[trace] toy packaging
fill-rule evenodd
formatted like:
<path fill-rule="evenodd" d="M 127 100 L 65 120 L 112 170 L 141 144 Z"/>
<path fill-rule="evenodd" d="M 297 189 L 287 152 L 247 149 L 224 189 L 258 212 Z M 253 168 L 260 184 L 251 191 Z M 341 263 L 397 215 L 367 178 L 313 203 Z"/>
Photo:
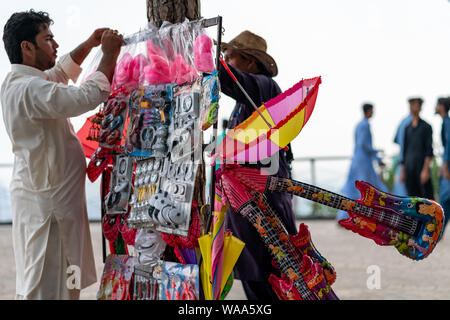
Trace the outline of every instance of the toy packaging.
<path fill-rule="evenodd" d="M 94 181 L 101 176 L 102 228 L 111 253 L 106 259 L 98 299 L 172 300 L 198 300 L 200 296 L 198 265 L 189 264 L 187 260 L 196 261 L 198 254 L 195 250 L 200 229 L 198 212 L 203 203 L 194 202 L 200 193 L 206 194 L 204 185 L 196 186 L 196 179 L 206 172 L 198 169 L 203 163 L 204 131 L 217 120 L 217 111 L 219 98 L 218 79 L 213 57 L 214 51 L 213 43 L 203 28 L 204 20 L 193 22 L 186 21 L 179 24 L 165 24 L 159 29 L 150 24 L 147 28 L 126 38 L 117 62 L 110 95 L 95 115 L 87 119 L 90 126 L 86 139 L 91 149 L 95 146 L 88 168 L 89 180 Z M 165 261 L 165 250 L 172 248 L 180 261 Z M 87 74 L 92 74 L 101 56 L 100 51 Z"/>

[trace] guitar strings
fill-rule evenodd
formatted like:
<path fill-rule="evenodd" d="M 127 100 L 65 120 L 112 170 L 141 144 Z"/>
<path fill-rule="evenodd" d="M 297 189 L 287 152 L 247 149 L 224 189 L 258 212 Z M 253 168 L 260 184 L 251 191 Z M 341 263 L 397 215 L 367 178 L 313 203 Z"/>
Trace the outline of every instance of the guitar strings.
<path fill-rule="evenodd" d="M 249 193 L 245 192 L 241 193 L 237 190 L 227 183 L 223 184 L 228 201 L 235 203 L 233 207 L 237 207 L 236 213 L 241 215 L 253 224 L 257 225 L 259 222 L 266 233 L 266 237 L 261 235 L 262 240 L 266 244 L 267 248 L 271 254 L 278 263 L 280 270 L 287 275 L 289 267 L 292 267 L 299 275 L 298 279 L 293 281 L 296 288 L 304 299 L 316 299 L 313 293 L 306 284 L 297 266 L 289 259 L 289 255 L 286 251 L 285 246 L 281 242 L 277 234 L 274 232 L 272 227 Z M 279 256 L 283 256 L 288 259 L 280 259 Z M 280 251 L 275 254 L 275 248 Z M 272 245 L 272 250 L 270 247 Z"/>
<path fill-rule="evenodd" d="M 239 180 L 247 181 L 246 182 L 250 188 L 262 193 L 267 190 L 286 192 L 290 192 L 302 197 L 320 204 L 329 206 L 343 210 L 342 203 L 343 200 L 355 203 L 355 212 L 369 218 L 374 219 L 381 224 L 386 225 L 393 229 L 406 232 L 411 235 L 414 235 L 418 226 L 418 222 L 414 220 L 409 219 L 405 216 L 390 212 L 382 211 L 378 212 L 372 208 L 360 204 L 352 199 L 347 198 L 332 192 L 310 185 L 293 180 L 274 176 L 263 176 L 243 170 L 232 174 Z M 312 198 L 312 195 L 318 192 L 330 193 L 331 197 L 330 201 L 324 202 L 319 199 Z M 293 190 L 288 191 L 289 187 L 293 186 L 300 186 L 305 190 L 305 194 L 298 194 Z"/>
<path fill-rule="evenodd" d="M 369 218 L 373 218 L 382 224 L 408 233 L 413 235 L 417 227 L 417 221 L 409 221 L 403 216 L 383 211 L 378 212 L 372 208 L 360 204 L 351 199 L 342 196 L 337 194 L 308 184 L 277 177 L 272 177 L 276 181 L 268 181 L 269 190 L 286 192 L 292 185 L 301 187 L 305 192 L 299 193 L 294 190 L 290 191 L 299 196 L 318 203 L 343 210 L 342 207 L 342 201 L 350 201 L 354 203 L 356 208 L 355 213 L 359 213 Z M 320 192 L 330 195 L 330 201 L 323 202 L 323 200 L 317 198 L 313 198 L 313 194 L 316 194 Z"/>
<path fill-rule="evenodd" d="M 300 194 L 298 195 L 311 200 L 320 203 L 320 204 L 332 206 L 336 208 L 342 209 L 341 204 L 342 200 L 354 202 L 356 207 L 358 210 L 353 212 L 357 213 L 361 213 L 367 217 L 371 218 L 375 218 L 378 222 L 409 233 L 413 234 L 417 225 L 414 224 L 414 221 L 408 221 L 404 218 L 398 215 L 395 216 L 397 223 L 394 223 L 392 219 L 387 220 L 390 214 L 392 216 L 394 215 L 385 212 L 379 213 L 372 208 L 364 206 L 352 200 L 325 190 L 305 184 L 301 184 L 306 188 L 304 188 L 306 195 Z M 315 199 L 312 197 L 313 193 L 324 192 L 329 193 L 333 197 L 330 201 L 325 203 L 318 199 Z M 310 193 L 309 195 L 306 193 Z"/>
<path fill-rule="evenodd" d="M 268 216 L 272 219 L 275 219 L 275 223 L 271 224 L 275 232 L 279 235 L 283 233 L 288 237 L 289 234 L 272 207 L 271 207 L 265 194 L 262 194 L 255 191 L 249 191 L 255 199 L 261 198 L 262 203 L 265 207 L 266 216 Z M 290 241 L 286 242 L 285 241 L 286 249 L 291 257 L 301 270 L 302 266 L 303 268 L 303 263 L 299 253 Z"/>

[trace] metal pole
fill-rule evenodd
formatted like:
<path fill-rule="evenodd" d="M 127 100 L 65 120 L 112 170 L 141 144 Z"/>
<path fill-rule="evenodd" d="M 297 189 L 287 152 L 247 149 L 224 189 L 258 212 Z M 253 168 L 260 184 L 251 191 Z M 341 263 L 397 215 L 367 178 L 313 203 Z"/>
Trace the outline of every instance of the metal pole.
<path fill-rule="evenodd" d="M 220 57 L 220 62 L 221 62 L 223 66 L 232 78 L 246 98 L 248 100 L 255 110 L 265 122 L 269 128 L 269 129 L 272 128 L 271 124 L 269 123 L 258 108 L 254 102 L 245 90 L 232 72 L 224 61 Z"/>
<path fill-rule="evenodd" d="M 207 221 L 206 232 L 210 232 L 209 231 L 212 221 L 212 216 L 214 212 L 215 188 L 216 179 L 215 172 L 216 161 L 211 162 L 211 177 L 210 182 L 211 180 L 210 189 L 210 210 L 209 215 Z M 217 33 L 216 61 L 216 69 L 219 70 L 220 64 L 221 45 L 222 33 L 222 17 L 218 15 L 217 24 L 218 28 Z M 216 151 L 217 145 L 218 122 L 217 120 L 213 127 L 212 139 L 211 143 L 214 146 L 211 152 L 212 157 Z"/>
<path fill-rule="evenodd" d="M 104 191 L 105 185 L 105 173 L 103 172 L 101 176 L 101 186 L 100 184 L 101 191 L 100 189 L 101 197 L 101 222 L 103 222 L 103 218 L 106 212 L 105 207 L 104 200 L 103 200 L 105 197 Z M 106 259 L 106 240 L 103 231 L 103 224 L 101 223 L 100 225 L 102 233 L 102 247 L 103 263 L 105 263 Z"/>

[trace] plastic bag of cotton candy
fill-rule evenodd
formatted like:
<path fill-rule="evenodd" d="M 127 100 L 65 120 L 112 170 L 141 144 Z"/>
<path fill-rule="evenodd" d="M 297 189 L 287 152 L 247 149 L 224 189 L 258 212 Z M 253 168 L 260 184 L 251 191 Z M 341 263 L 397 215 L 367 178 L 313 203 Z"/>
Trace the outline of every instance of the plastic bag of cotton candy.
<path fill-rule="evenodd" d="M 144 29 L 135 34 L 125 37 L 123 46 L 118 59 L 113 80 L 111 84 L 111 90 L 115 91 L 124 88 L 130 90 L 147 85 L 172 84 L 182 84 L 191 82 L 200 77 L 201 73 L 209 73 L 215 70 L 214 59 L 214 46 L 212 41 L 201 26 L 201 22 L 189 22 L 187 19 L 184 23 L 178 24 L 165 23 L 158 29 L 151 23 Z M 102 52 L 100 48 L 83 74 L 82 82 L 86 81 L 97 69 L 102 56 Z"/>

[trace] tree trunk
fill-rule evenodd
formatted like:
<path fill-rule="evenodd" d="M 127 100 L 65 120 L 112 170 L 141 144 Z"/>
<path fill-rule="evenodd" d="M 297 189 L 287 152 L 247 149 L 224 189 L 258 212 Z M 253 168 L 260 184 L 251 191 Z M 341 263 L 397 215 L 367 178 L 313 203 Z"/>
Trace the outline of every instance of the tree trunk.
<path fill-rule="evenodd" d="M 163 22 L 166 21 L 173 23 L 182 23 L 187 18 L 191 21 L 200 19 L 201 15 L 200 11 L 200 0 L 147 0 L 147 15 L 148 21 L 154 22 L 157 27 L 160 27 Z"/>

